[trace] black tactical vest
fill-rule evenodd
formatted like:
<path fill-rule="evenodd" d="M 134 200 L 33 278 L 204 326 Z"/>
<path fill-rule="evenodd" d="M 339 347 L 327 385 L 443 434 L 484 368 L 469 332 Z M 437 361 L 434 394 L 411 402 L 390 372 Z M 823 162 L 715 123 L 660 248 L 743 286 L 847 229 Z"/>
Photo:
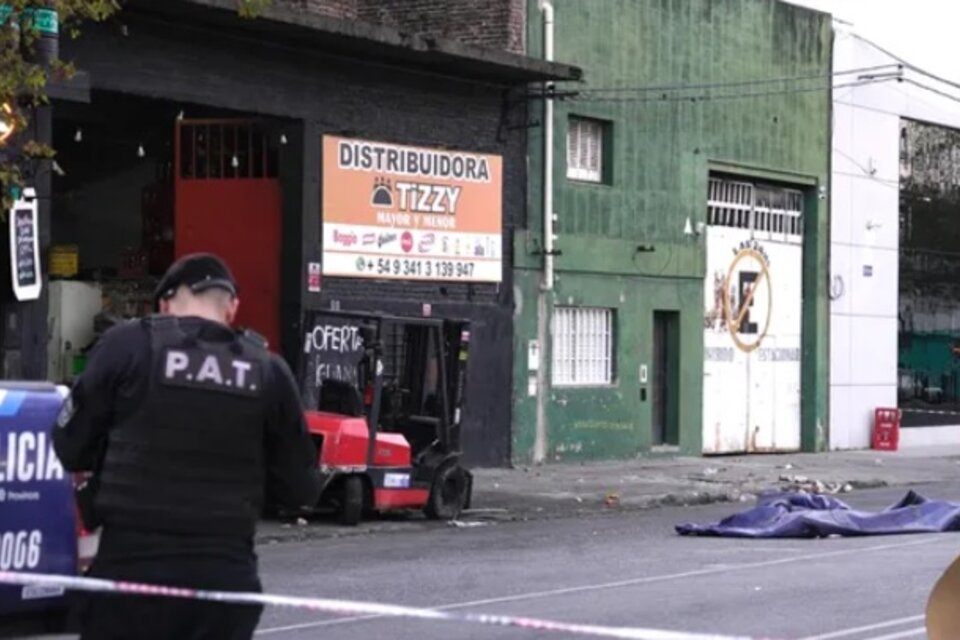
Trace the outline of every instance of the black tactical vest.
<path fill-rule="evenodd" d="M 105 525 L 191 535 L 252 536 L 262 508 L 265 478 L 264 457 L 264 433 L 270 408 L 264 398 L 270 375 L 270 356 L 261 342 L 239 335 L 227 342 L 208 342 L 186 335 L 174 317 L 153 317 L 142 321 L 151 338 L 150 386 L 140 409 L 111 428 L 100 474 L 100 486 L 96 501 L 97 512 Z"/>

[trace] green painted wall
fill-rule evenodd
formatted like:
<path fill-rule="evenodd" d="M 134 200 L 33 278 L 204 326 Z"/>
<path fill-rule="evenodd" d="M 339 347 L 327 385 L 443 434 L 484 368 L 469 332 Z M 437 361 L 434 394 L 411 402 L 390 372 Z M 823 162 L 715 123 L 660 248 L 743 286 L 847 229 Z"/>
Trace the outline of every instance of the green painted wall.
<path fill-rule="evenodd" d="M 562 274 L 555 285 L 556 303 L 612 308 L 617 309 L 616 371 L 614 385 L 610 387 L 582 389 L 552 388 L 548 408 L 548 422 L 550 426 L 549 450 L 551 460 L 583 460 L 632 456 L 649 449 L 651 437 L 651 396 L 644 402 L 640 400 L 639 363 L 652 361 L 653 310 L 681 311 L 680 344 L 681 353 L 679 421 L 681 425 L 701 423 L 700 403 L 682 400 L 701 393 L 703 340 L 701 315 L 682 312 L 699 306 L 703 286 L 694 280 L 645 278 L 613 275 Z M 534 374 L 527 369 L 527 341 L 536 338 L 536 306 L 539 272 L 522 271 L 516 283 L 522 298 L 522 308 L 515 330 L 518 336 L 517 355 L 514 445 L 518 460 L 529 461 L 534 441 L 536 408 L 534 399 L 528 395 L 528 381 Z M 684 449 L 694 453 L 700 450 L 700 429 L 695 429 L 680 441 Z M 648 383 L 648 394 L 653 390 Z"/>
<path fill-rule="evenodd" d="M 581 99 L 590 88 L 684 85 L 829 74 L 832 44 L 829 16 L 768 0 L 555 0 L 555 59 L 584 67 L 585 84 L 559 88 L 581 91 L 581 97 L 555 102 L 555 188 L 557 285 L 549 303 L 609 306 L 617 309 L 617 383 L 611 388 L 548 390 L 548 459 L 596 459 L 634 456 L 650 449 L 652 396 L 640 402 L 639 364 L 651 365 L 654 310 L 680 311 L 680 451 L 696 454 L 701 449 L 705 248 L 703 236 L 684 234 L 685 221 L 705 222 L 707 182 L 711 167 L 784 180 L 808 190 L 804 272 L 803 424 L 806 450 L 822 447 L 827 406 L 827 203 L 816 195 L 829 176 L 830 96 L 826 91 L 783 93 L 799 86 L 795 81 L 772 85 L 705 88 L 692 93 L 713 97 L 694 101 L 648 100 L 661 94 L 641 94 L 647 101 L 600 102 Z M 530 178 L 527 226 L 516 234 L 517 294 L 514 459 L 529 461 L 535 434 L 536 402 L 528 393 L 527 345 L 537 330 L 537 293 L 542 265 L 542 126 L 530 129 Z M 570 114 L 610 121 L 612 176 L 609 186 L 577 183 L 566 180 L 566 136 Z M 542 22 L 536 0 L 528 6 L 528 54 L 542 56 Z M 541 106 L 534 103 L 531 117 L 542 120 Z M 653 245 L 654 251 L 637 252 L 639 245 Z M 781 93 L 747 97 L 743 93 Z M 549 364 L 549 343 L 542 358 Z"/>

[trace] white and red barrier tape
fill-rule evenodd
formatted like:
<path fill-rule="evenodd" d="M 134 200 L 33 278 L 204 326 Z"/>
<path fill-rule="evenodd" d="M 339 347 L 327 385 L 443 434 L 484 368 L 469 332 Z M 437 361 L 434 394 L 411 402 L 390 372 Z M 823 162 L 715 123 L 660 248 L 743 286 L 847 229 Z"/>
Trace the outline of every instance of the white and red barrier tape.
<path fill-rule="evenodd" d="M 557 622 L 524 617 L 469 613 L 457 614 L 421 608 L 333 599 L 284 596 L 269 594 L 199 590 L 85 577 L 13 572 L 0 572 L 0 584 L 46 586 L 78 591 L 123 594 L 153 597 L 168 597 L 238 604 L 253 604 L 304 609 L 339 614 L 413 618 L 430 620 L 514 627 L 542 631 L 633 640 L 761 640 L 754 638 L 677 632 L 629 627 L 614 627 Z"/>

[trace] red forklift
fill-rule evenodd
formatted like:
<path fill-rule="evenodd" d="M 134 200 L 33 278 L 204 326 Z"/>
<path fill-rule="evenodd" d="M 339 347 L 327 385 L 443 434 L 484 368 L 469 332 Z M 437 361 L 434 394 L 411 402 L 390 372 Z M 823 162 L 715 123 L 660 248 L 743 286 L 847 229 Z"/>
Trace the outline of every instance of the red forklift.
<path fill-rule="evenodd" d="M 353 526 L 369 514 L 421 509 L 429 519 L 453 520 L 470 505 L 473 476 L 462 464 L 460 425 L 470 331 L 468 322 L 444 319 L 393 316 L 370 313 L 325 311 L 314 316 L 306 347 L 307 379 L 316 383 L 305 396 L 307 425 L 315 446 L 325 485 L 317 509 L 336 511 L 342 524 Z"/>

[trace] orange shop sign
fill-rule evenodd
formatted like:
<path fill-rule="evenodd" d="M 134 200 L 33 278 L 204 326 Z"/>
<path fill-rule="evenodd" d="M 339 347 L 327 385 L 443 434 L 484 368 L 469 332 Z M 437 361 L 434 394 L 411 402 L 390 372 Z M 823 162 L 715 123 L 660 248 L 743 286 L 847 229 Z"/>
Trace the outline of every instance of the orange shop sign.
<path fill-rule="evenodd" d="M 502 157 L 498 155 L 400 145 L 332 136 L 323 136 L 323 274 L 329 276 L 408 280 L 483 282 L 502 282 Z"/>

